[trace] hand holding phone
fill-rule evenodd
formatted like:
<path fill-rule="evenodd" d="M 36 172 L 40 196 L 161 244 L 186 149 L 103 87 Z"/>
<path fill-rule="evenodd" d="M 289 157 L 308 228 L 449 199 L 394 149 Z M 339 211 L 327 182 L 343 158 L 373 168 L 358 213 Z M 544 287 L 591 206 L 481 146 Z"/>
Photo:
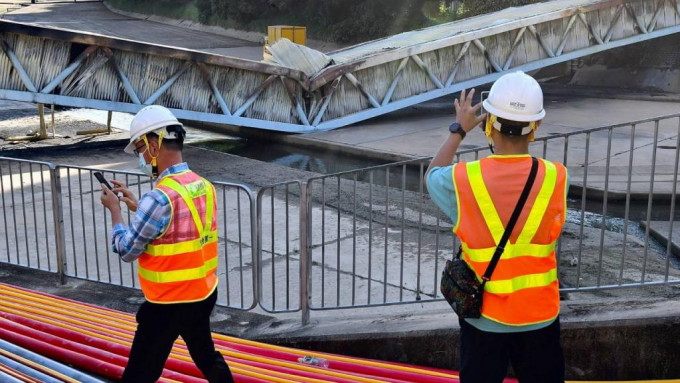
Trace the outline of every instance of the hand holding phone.
<path fill-rule="evenodd" d="M 93 172 L 94 177 L 101 183 L 99 184 L 103 184 L 110 190 L 114 189 L 113 188 L 104 177 L 102 173 L 97 171 L 98 172 Z"/>

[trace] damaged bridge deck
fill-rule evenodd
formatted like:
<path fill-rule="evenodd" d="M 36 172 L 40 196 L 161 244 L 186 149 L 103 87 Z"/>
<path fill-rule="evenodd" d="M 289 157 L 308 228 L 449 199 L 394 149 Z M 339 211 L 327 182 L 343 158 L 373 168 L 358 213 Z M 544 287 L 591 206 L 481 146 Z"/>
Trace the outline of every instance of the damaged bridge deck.
<path fill-rule="evenodd" d="M 680 0 L 558 0 L 516 8 L 397 35 L 325 54 L 284 42 L 272 46 L 275 62 L 259 62 L 81 32 L 8 21 L 0 21 L 0 98 L 134 113 L 147 104 L 161 104 L 171 109 L 182 119 L 299 133 L 334 129 L 474 86 L 491 82 L 507 71 L 536 69 L 614 48 L 680 32 Z"/>

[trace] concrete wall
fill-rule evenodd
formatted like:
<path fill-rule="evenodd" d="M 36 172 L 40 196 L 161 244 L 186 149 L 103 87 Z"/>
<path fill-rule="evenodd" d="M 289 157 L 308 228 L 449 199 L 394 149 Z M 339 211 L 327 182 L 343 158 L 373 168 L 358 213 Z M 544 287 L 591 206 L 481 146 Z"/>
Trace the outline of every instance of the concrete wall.
<path fill-rule="evenodd" d="M 679 378 L 680 374 L 680 364 L 670 355 L 677 355 L 680 342 L 680 317 L 597 322 L 562 323 L 562 339 L 567 369 L 566 374 L 568 380 L 659 379 Z M 457 369 L 459 365 L 459 329 L 416 331 L 400 333 L 374 334 L 370 337 L 337 337 L 333 339 L 323 338 L 288 338 L 258 339 L 266 342 L 299 348 L 377 359 L 450 369 Z"/>
<path fill-rule="evenodd" d="M 644 90 L 651 92 L 659 92 L 680 93 L 680 34 L 677 34 L 611 50 L 587 57 L 582 60 L 580 68 L 576 69 L 571 81 L 572 85 L 582 85 L 598 87 L 608 87 L 625 89 Z"/>

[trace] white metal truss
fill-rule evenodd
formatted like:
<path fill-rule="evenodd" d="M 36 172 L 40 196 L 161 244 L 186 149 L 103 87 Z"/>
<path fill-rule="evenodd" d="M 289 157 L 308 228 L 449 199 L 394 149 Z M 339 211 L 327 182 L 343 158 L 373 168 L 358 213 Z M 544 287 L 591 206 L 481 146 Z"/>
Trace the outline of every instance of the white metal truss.
<path fill-rule="evenodd" d="M 338 62 L 311 76 L 293 68 L 126 40 L 4 21 L 0 25 L 0 98 L 134 113 L 145 105 L 160 104 L 169 108 L 183 119 L 298 133 L 334 129 L 468 88 L 493 81 L 507 71 L 520 70 L 528 71 L 614 48 L 680 32 L 680 0 L 581 0 L 577 6 L 563 0 L 563 7 L 546 9 L 539 4 L 520 8 L 521 16 L 461 32 L 455 32 L 462 24 L 454 23 L 436 27 L 440 30 L 452 28 L 448 36 L 376 51 L 349 59 L 355 51 L 363 49 L 371 43 L 330 54 Z"/>

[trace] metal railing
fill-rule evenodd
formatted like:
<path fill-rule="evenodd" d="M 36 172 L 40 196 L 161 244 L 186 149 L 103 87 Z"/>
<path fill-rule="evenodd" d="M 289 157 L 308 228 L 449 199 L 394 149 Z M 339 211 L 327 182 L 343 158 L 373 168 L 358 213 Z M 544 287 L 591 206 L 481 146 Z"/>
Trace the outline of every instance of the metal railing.
<path fill-rule="evenodd" d="M 262 187 L 256 195 L 244 185 L 216 182 L 220 249 L 220 304 L 249 311 L 258 305 L 267 312 L 302 312 L 303 323 L 309 320 L 310 310 L 375 306 L 441 300 L 438 287 L 441 267 L 459 245 L 451 231 L 453 224 L 430 199 L 421 182 L 429 159 L 419 159 Z M 562 291 L 585 291 L 680 283 L 680 248 L 672 240 L 678 214 L 676 203 L 680 149 L 680 114 L 538 138 L 530 147 L 531 154 L 567 165 L 570 184 L 566 222 L 557 248 L 558 268 Z M 122 263 L 110 250 L 108 214 L 97 200 L 99 187 L 90 174 L 96 169 L 131 186 L 139 195 L 151 189 L 150 179 L 137 173 L 61 165 L 0 157 L 0 191 L 2 207 L 0 242 L 0 261 L 52 272 L 65 276 L 136 288 L 135 265 Z M 456 161 L 472 161 L 488 154 L 486 147 L 457 152 Z"/>
<path fill-rule="evenodd" d="M 125 263 L 111 250 L 109 213 L 99 202 L 100 185 L 91 173 L 101 171 L 106 178 L 121 181 L 139 196 L 152 189 L 151 178 L 138 173 L 67 165 L 55 166 L 49 163 L 0 157 L 0 189 L 4 230 L 0 251 L 7 263 L 58 273 L 63 281 L 69 277 L 129 287 L 137 288 L 136 263 Z M 219 304 L 237 309 L 250 310 L 257 305 L 256 290 L 257 252 L 255 226 L 255 197 L 248 188 L 239 184 L 214 182 L 218 204 L 217 214 L 220 261 L 217 273 L 219 278 Z M 123 207 L 128 223 L 133 217 L 133 213 Z"/>

